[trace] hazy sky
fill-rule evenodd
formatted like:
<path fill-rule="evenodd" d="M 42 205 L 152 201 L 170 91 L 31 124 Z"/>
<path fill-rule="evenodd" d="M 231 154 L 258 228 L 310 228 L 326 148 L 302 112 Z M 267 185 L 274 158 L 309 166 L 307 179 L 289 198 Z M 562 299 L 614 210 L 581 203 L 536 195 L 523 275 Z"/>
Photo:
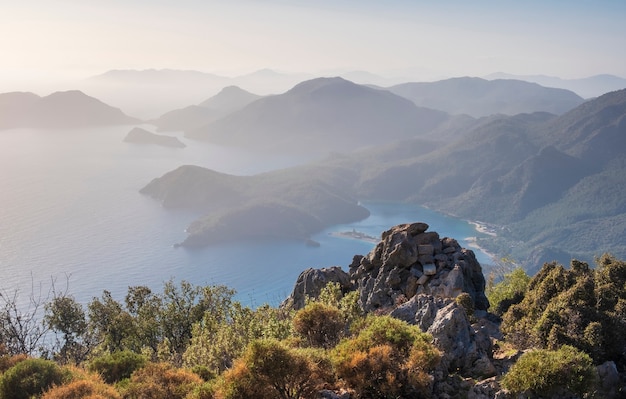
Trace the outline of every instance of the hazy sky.
<path fill-rule="evenodd" d="M 385 76 L 422 76 L 426 78 L 469 75 L 480 76 L 499 71 L 517 74 L 543 74 L 572 78 L 608 73 L 626 77 L 626 0 L 564 1 L 522 1 L 318 0 L 227 0 L 0 0 L 0 82 L 86 77 L 113 69 L 139 69 L 156 68 L 189 69 L 233 75 L 266 68 L 290 72 L 317 72 L 332 70 L 365 70 Z"/>

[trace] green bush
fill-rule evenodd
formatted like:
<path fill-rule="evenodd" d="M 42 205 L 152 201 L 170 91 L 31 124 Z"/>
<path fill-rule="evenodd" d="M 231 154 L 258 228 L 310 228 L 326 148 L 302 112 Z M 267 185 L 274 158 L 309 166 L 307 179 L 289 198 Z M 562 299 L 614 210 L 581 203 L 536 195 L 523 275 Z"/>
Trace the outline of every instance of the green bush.
<path fill-rule="evenodd" d="M 589 355 L 570 346 L 566 345 L 555 351 L 545 350 L 534 350 L 523 354 L 502 379 L 502 386 L 514 393 L 530 392 L 535 395 L 550 397 L 558 394 L 562 395 L 575 394 L 581 396 L 591 392 L 595 385 L 597 377 L 596 370 Z"/>
<path fill-rule="evenodd" d="M 146 362 L 146 358 L 143 356 L 130 351 L 121 351 L 110 354 L 106 354 L 93 360 L 89 365 L 89 370 L 101 374 L 105 382 L 111 384 L 119 381 L 125 378 L 129 378 L 134 371 L 144 366 Z"/>
<path fill-rule="evenodd" d="M 0 378 L 0 399 L 29 399 L 33 397 L 38 397 L 45 391 L 54 385 L 61 385 L 65 380 L 69 379 L 69 373 L 55 363 L 51 361 L 40 359 L 28 359 L 20 362 L 6 371 Z"/>
<path fill-rule="evenodd" d="M 505 274 L 500 282 L 495 283 L 493 276 L 489 279 L 485 293 L 489 301 L 490 306 L 494 313 L 501 315 L 512 305 L 521 301 L 530 281 L 530 278 L 523 268 L 519 267 Z"/>

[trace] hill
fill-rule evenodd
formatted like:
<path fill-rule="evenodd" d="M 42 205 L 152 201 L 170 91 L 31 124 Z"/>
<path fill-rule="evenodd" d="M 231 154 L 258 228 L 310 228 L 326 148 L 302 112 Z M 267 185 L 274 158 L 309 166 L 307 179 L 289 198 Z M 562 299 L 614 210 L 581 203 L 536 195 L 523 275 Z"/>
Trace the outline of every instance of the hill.
<path fill-rule="evenodd" d="M 212 127 L 228 124 L 233 130 L 214 130 L 213 135 L 229 133 L 233 136 L 219 136 L 222 140 L 247 138 L 249 145 L 261 149 L 265 141 L 286 144 L 291 137 L 306 149 L 325 144 L 312 140 L 316 138 L 332 141 L 340 133 L 328 134 L 339 125 L 344 133 L 341 149 L 352 149 L 351 153 L 334 155 L 314 164 L 247 178 L 217 176 L 188 170 L 163 176 L 148 193 L 164 201 L 187 207 L 208 207 L 232 221 L 235 204 L 251 215 L 264 207 L 272 212 L 281 204 L 306 211 L 297 218 L 305 221 L 304 215 L 312 215 L 322 223 L 302 222 L 309 232 L 347 220 L 356 220 L 364 214 L 356 210 L 356 200 L 409 201 L 470 220 L 478 220 L 498 226 L 497 237 L 481 239 L 479 243 L 493 253 L 512 258 L 534 271 L 547 259 L 568 263 L 572 256 L 587 261 L 607 251 L 625 257 L 626 201 L 626 90 L 609 93 L 584 103 L 560 116 L 544 112 L 510 116 L 494 115 L 477 119 L 465 117 L 447 119 L 428 132 L 408 134 L 408 121 L 414 121 L 416 107 L 392 94 L 334 78 L 304 82 L 283 95 L 263 98 L 217 122 Z M 303 136 L 294 126 L 305 121 L 318 123 L 318 136 Z M 200 224 L 210 231 L 217 231 L 219 224 L 213 216 Z M 327 122 L 332 112 L 339 110 L 340 117 L 352 116 L 331 126 Z M 359 117 L 368 121 L 368 126 L 359 121 L 361 129 L 348 130 L 347 126 Z M 357 149 L 368 139 L 379 145 Z M 260 126 L 252 133 L 244 130 L 244 126 Z M 383 120 L 396 122 L 384 130 Z M 291 207 L 284 214 L 294 213 Z"/>
<path fill-rule="evenodd" d="M 558 77 L 542 75 L 516 75 L 504 73 L 495 73 L 486 77 L 486 79 L 514 79 L 537 83 L 543 86 L 566 89 L 574 92 L 584 98 L 591 98 L 600 96 L 608 92 L 626 88 L 626 79 L 614 75 L 604 74 L 575 79 L 563 79 Z"/>
<path fill-rule="evenodd" d="M 388 90 L 413 101 L 416 105 L 440 110 L 453 114 L 465 114 L 475 117 L 480 117 L 495 114 L 515 115 L 521 113 L 546 112 L 561 114 L 581 104 L 584 100 L 576 94 L 568 90 L 543 87 L 535 83 L 531 83 L 519 80 L 487 80 L 473 77 L 460 77 L 434 82 L 405 83 L 389 87 Z"/>
<path fill-rule="evenodd" d="M 158 131 L 176 131 L 193 130 L 208 124 L 244 107 L 250 103 L 262 97 L 261 96 L 248 92 L 236 86 L 228 86 L 223 89 L 216 95 L 198 104 L 167 112 L 151 122 L 156 126 Z"/>
<path fill-rule="evenodd" d="M 192 223 L 187 230 L 189 235 L 182 245 L 192 247 L 204 246 L 223 241 L 238 241 L 253 238 L 281 238 L 306 240 L 311 234 L 331 225 L 359 220 L 368 216 L 369 212 L 359 205 L 346 188 L 355 177 L 354 171 L 317 165 L 266 173 L 253 176 L 236 176 L 224 174 L 195 166 L 183 166 L 149 183 L 141 192 L 161 201 L 164 207 L 194 209 L 205 215 Z"/>
<path fill-rule="evenodd" d="M 137 123 L 137 119 L 127 116 L 120 110 L 104 103 L 79 91 L 54 92 L 46 97 L 41 97 L 34 94 L 17 92 L 0 94 L 0 129 L 23 127 L 44 128 L 68 128 L 92 126 L 130 124 Z"/>
<path fill-rule="evenodd" d="M 409 101 L 386 91 L 378 90 L 352 83 L 341 78 L 319 78 L 300 83 L 284 94 L 261 98 L 246 107 L 204 127 L 186 132 L 187 137 L 208 140 L 219 144 L 241 146 L 264 150 L 308 151 L 313 150 L 331 151 L 338 150 L 352 150 L 359 147 L 384 143 L 392 140 L 412 137 L 430 131 L 448 118 L 443 112 L 417 107 Z"/>
<path fill-rule="evenodd" d="M 567 263 L 572 256 L 589 261 L 609 249 L 622 256 L 626 253 L 623 243 L 624 234 L 626 174 L 624 168 L 626 157 L 626 90 L 610 93 L 583 104 L 560 117 L 544 114 L 523 114 L 510 117 L 489 118 L 480 123 L 474 123 L 471 129 L 456 140 L 426 153 L 365 168 L 357 190 L 359 198 L 379 198 L 393 200 L 413 201 L 469 219 L 485 221 L 503 226 L 497 239 L 484 240 L 496 253 L 506 254 L 534 269 L 538 267 L 537 260 L 546 260 L 537 253 L 559 254 L 557 260 Z"/>

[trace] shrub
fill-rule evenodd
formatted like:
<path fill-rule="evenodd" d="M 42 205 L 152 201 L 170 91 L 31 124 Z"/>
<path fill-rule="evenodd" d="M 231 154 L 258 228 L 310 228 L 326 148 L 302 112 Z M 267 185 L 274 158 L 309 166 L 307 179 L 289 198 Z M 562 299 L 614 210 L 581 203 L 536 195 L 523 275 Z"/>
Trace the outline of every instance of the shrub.
<path fill-rule="evenodd" d="M 0 399 L 29 399 L 34 396 L 39 396 L 46 390 L 54 385 L 59 385 L 69 378 L 69 373 L 51 361 L 40 359 L 28 359 L 18 363 L 6 371 L 0 378 Z"/>
<path fill-rule="evenodd" d="M 522 267 L 517 267 L 509 273 L 504 274 L 502 281 L 495 283 L 493 277 L 491 277 L 487 286 L 486 293 L 488 299 L 491 307 L 496 314 L 501 315 L 508 310 L 511 305 L 518 303 L 522 300 L 529 283 L 530 278 Z"/>
<path fill-rule="evenodd" d="M 215 395 L 219 398 L 229 399 L 239 398 L 274 399 L 272 398 L 293 399 L 314 397 L 316 393 L 329 378 L 328 372 L 330 364 L 321 350 L 295 348 L 291 348 L 279 341 L 272 339 L 254 341 L 248 347 L 243 357 L 237 360 L 234 367 L 224 374 L 224 378 Z"/>
<path fill-rule="evenodd" d="M 121 399 L 120 395 L 112 386 L 105 384 L 99 376 L 95 375 L 91 375 L 86 379 L 78 379 L 70 382 L 64 385 L 56 386 L 51 389 L 44 394 L 41 399 Z"/>
<path fill-rule="evenodd" d="M 346 322 L 343 318 L 340 311 L 335 307 L 329 306 L 319 302 L 313 302 L 308 304 L 302 309 L 298 311 L 294 317 L 293 322 L 294 330 L 307 341 L 310 346 L 328 348 L 336 345 L 346 329 Z"/>
<path fill-rule="evenodd" d="M 17 355 L 6 355 L 0 356 L 0 374 L 3 373 L 18 363 L 27 359 L 28 359 L 28 356 L 24 354 L 21 354 Z"/>
<path fill-rule="evenodd" d="M 124 390 L 123 395 L 124 398 L 174 399 L 183 399 L 190 393 L 205 382 L 198 375 L 186 369 L 178 369 L 167 363 L 149 363 L 144 367 L 137 370 L 133 373 L 128 384 Z"/>
<path fill-rule="evenodd" d="M 344 380 L 348 387 L 354 389 L 360 397 L 369 397 L 378 398 L 404 396 L 413 397 L 417 395 L 425 397 L 430 396 L 432 379 L 429 373 L 438 365 L 440 353 L 431 343 L 431 336 L 421 332 L 418 327 L 409 325 L 402 321 L 386 316 L 370 316 L 365 320 L 364 327 L 355 337 L 342 340 L 332 352 L 331 358 L 338 377 Z"/>
<path fill-rule="evenodd" d="M 514 393 L 530 392 L 536 395 L 548 397 L 559 394 L 576 394 L 581 396 L 591 392 L 594 388 L 597 377 L 596 370 L 590 356 L 568 345 L 565 345 L 556 351 L 544 350 L 534 350 L 523 354 L 501 381 L 503 386 Z"/>
<path fill-rule="evenodd" d="M 125 378 L 129 378 L 134 371 L 144 366 L 146 362 L 145 356 L 129 351 L 121 351 L 110 354 L 106 354 L 97 358 L 90 362 L 89 366 L 89 370 L 101 374 L 105 382 L 111 384 L 119 381 Z"/>

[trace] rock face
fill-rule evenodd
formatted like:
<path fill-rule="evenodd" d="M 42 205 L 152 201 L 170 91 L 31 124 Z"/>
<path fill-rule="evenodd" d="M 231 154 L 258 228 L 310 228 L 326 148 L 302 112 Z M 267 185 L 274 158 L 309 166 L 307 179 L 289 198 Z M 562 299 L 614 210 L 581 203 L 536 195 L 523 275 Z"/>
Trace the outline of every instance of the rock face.
<path fill-rule="evenodd" d="M 502 339 L 498 326 L 486 317 L 489 304 L 484 292 L 485 282 L 481 267 L 471 250 L 461 248 L 457 241 L 451 238 L 440 238 L 436 232 L 427 232 L 429 226 L 423 222 L 395 226 L 382 234 L 381 240 L 367 256 L 355 255 L 348 274 L 337 267 L 325 269 L 309 269 L 301 273 L 291 295 L 282 305 L 298 309 L 304 306 L 306 297 L 317 297 L 324 286 L 329 282 L 339 282 L 344 292 L 358 290 L 360 307 L 367 312 L 383 312 L 417 326 L 423 331 L 432 335 L 434 344 L 445 354 L 440 363 L 441 374 L 446 375 L 451 371 L 459 370 L 477 377 L 489 377 L 498 373 L 492 361 L 492 338 Z M 454 299 L 462 293 L 468 294 L 473 303 L 474 313 L 471 318 L 467 311 Z"/>
<path fill-rule="evenodd" d="M 153 144 L 162 146 L 178 148 L 183 148 L 187 146 L 176 137 L 160 135 L 152 133 L 146 130 L 141 128 L 135 127 L 128 133 L 124 140 L 126 142 L 140 144 Z"/>
<path fill-rule="evenodd" d="M 316 298 L 327 284 L 331 282 L 336 282 L 340 284 L 342 291 L 346 292 L 351 290 L 352 286 L 349 275 L 338 266 L 334 266 L 329 268 L 315 269 L 310 268 L 302 272 L 297 279 L 294 289 L 291 295 L 283 302 L 282 306 L 290 307 L 297 310 L 303 308 L 307 297 Z"/>
<path fill-rule="evenodd" d="M 485 282 L 481 267 L 472 251 L 461 247 L 454 238 L 440 238 L 437 232 L 427 232 L 429 226 L 425 223 L 413 223 L 396 226 L 382 234 L 382 241 L 365 257 L 355 257 L 350 267 L 350 276 L 360 294 L 360 304 L 365 311 L 373 311 L 381 308 L 392 307 L 397 303 L 410 298 L 417 294 L 426 294 L 442 298 L 454 298 L 465 291 L 471 296 L 476 310 L 488 310 L 489 304 L 484 292 Z"/>

